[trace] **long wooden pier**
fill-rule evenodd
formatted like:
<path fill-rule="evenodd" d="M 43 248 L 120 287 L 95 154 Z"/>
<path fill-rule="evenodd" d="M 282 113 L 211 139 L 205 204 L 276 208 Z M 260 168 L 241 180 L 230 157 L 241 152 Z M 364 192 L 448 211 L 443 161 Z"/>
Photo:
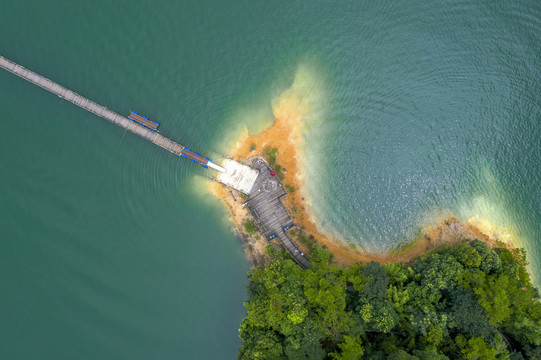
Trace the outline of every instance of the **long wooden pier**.
<path fill-rule="evenodd" d="M 226 172 L 222 167 L 188 150 L 183 146 L 137 123 L 106 108 L 32 71 L 3 57 L 0 56 L 0 67 L 68 101 L 121 127 L 179 156 L 185 155 L 188 158 L 221 172 Z"/>
<path fill-rule="evenodd" d="M 0 67 L 46 90 L 139 136 L 167 150 L 176 155 L 187 158 L 192 161 L 219 171 L 218 181 L 237 190 L 249 195 L 247 203 L 252 214 L 264 236 L 269 240 L 278 240 L 298 264 L 305 268 L 310 267 L 310 261 L 285 231 L 294 225 L 280 198 L 286 195 L 282 185 L 276 177 L 270 175 L 270 168 L 261 160 L 256 160 L 253 169 L 235 162 L 229 171 L 185 147 L 157 133 L 157 124 L 143 117 L 139 118 L 135 112 L 130 113 L 133 121 L 110 110 L 28 69 L 5 58 L 0 55 Z"/>

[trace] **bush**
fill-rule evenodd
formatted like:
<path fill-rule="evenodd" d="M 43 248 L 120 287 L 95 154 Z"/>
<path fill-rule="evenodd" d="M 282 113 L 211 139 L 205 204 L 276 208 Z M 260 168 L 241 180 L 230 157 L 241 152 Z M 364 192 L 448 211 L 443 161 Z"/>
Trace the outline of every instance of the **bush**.
<path fill-rule="evenodd" d="M 269 165 L 274 168 L 277 162 L 277 154 L 278 150 L 277 148 L 273 148 L 269 149 L 268 147 L 264 149 L 264 155 L 265 153 L 268 158 L 269 162 Z"/>
<path fill-rule="evenodd" d="M 277 148 L 271 148 L 273 149 L 269 150 L 268 155 L 270 158 L 276 158 L 276 157 L 278 150 Z"/>
<path fill-rule="evenodd" d="M 257 232 L 257 228 L 253 220 L 249 220 L 244 223 L 244 229 L 247 233 L 251 234 L 255 234 Z"/>

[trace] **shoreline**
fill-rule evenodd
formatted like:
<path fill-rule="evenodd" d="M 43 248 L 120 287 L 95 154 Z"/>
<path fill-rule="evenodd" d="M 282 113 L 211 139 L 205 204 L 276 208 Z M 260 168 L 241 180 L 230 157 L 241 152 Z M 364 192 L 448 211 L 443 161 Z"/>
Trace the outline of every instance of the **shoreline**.
<path fill-rule="evenodd" d="M 302 231 L 304 239 L 310 242 L 316 242 L 327 249 L 333 256 L 333 262 L 340 265 L 350 265 L 354 263 L 375 261 L 380 263 L 399 262 L 407 263 L 421 255 L 442 246 L 478 239 L 488 243 L 491 247 L 501 242 L 496 238 L 488 236 L 472 223 L 464 224 L 453 215 L 449 215 L 425 229 L 409 243 L 400 246 L 396 251 L 386 254 L 376 254 L 364 253 L 328 236 L 319 229 L 310 208 L 303 181 L 302 162 L 304 148 L 303 129 L 303 121 L 309 112 L 309 101 L 304 88 L 295 81 L 292 86 L 273 101 L 272 108 L 275 120 L 271 126 L 256 135 L 251 135 L 245 130 L 236 141 L 230 157 L 242 163 L 247 163 L 251 158 L 262 157 L 269 163 L 268 151 L 276 148 L 275 161 L 283 169 L 281 181 L 289 192 L 282 201 L 296 225 L 291 233 Z M 242 207 L 243 199 L 242 195 L 217 183 L 211 183 L 211 191 L 229 208 L 231 219 L 245 245 L 245 252 L 253 265 L 265 264 L 266 258 L 266 248 L 270 243 L 259 234 L 251 235 L 244 230 L 244 223 L 251 218 L 248 210 Z M 310 250 L 307 241 L 299 241 L 299 237 L 291 236 L 301 250 L 309 254 Z M 232 198 L 230 191 L 235 192 L 236 202 Z M 506 243 L 506 247 L 513 248 L 513 244 Z"/>
<path fill-rule="evenodd" d="M 381 263 L 386 263 L 399 261 L 406 263 L 411 261 L 421 255 L 442 246 L 457 244 L 461 242 L 478 239 L 488 243 L 492 248 L 498 240 L 490 237 L 471 224 L 464 224 L 455 217 L 451 215 L 439 221 L 425 230 L 408 244 L 404 244 L 399 250 L 385 255 L 364 253 L 343 244 L 336 239 L 331 238 L 319 230 L 311 215 L 305 202 L 297 157 L 298 153 L 293 141 L 289 138 L 284 138 L 282 134 L 291 133 L 287 123 L 277 118 L 273 125 L 258 135 L 243 134 L 237 143 L 237 148 L 230 156 L 238 161 L 245 163 L 256 156 L 265 158 L 264 149 L 271 147 L 278 149 L 277 156 L 278 162 L 285 170 L 283 184 L 293 186 L 295 191 L 282 198 L 283 202 L 296 225 L 296 231 L 301 229 L 312 242 L 316 241 L 327 249 L 333 256 L 333 262 L 342 265 L 350 265 L 354 263 L 375 261 Z M 246 208 L 242 208 L 243 198 L 240 193 L 235 193 L 236 201 L 232 197 L 229 191 L 235 191 L 217 183 L 211 183 L 212 193 L 221 199 L 230 211 L 230 219 L 235 226 L 244 244 L 247 256 L 254 267 L 266 263 L 266 248 L 270 243 L 259 234 L 251 235 L 244 230 L 244 223 L 252 218 Z M 306 253 L 310 253 L 309 246 L 293 237 L 299 247 Z"/>

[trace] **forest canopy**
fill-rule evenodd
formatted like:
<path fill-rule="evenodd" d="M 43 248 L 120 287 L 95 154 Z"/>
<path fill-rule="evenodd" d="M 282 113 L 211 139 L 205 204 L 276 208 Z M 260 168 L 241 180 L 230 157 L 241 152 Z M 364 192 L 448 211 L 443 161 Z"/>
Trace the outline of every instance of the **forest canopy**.
<path fill-rule="evenodd" d="M 491 249 L 483 242 L 476 240 L 423 255 L 410 264 L 394 263 L 383 265 L 374 262 L 343 267 L 332 264 L 330 253 L 315 244 L 311 255 L 312 267 L 304 270 L 292 261 L 286 252 L 278 252 L 270 245 L 268 250 L 271 260 L 265 267 L 257 267 L 249 273 L 248 300 L 245 304 L 248 315 L 242 322 L 239 332 L 243 342 L 238 353 L 238 359 L 304 359 L 308 360 L 329 359 L 407 359 L 411 360 L 462 359 L 541 359 L 541 307 L 538 290 L 531 285 L 524 249 L 509 250 L 502 246 Z"/>

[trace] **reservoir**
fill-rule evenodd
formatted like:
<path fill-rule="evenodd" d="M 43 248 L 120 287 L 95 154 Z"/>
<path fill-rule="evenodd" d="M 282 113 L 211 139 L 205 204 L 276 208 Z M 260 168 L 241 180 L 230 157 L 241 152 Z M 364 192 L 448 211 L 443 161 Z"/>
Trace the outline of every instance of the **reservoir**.
<path fill-rule="evenodd" d="M 57 0 L 52 2 L 21 1 L 0 3 L 0 54 L 124 115 L 134 109 L 159 122 L 161 133 L 193 149 L 203 149 L 214 159 L 227 154 L 244 127 L 254 134 L 273 123 L 271 104 L 300 75 L 305 78 L 311 107 L 304 122 L 306 144 L 303 159 L 311 208 L 323 231 L 365 251 L 390 252 L 417 234 L 425 225 L 451 212 L 527 249 L 534 277 L 540 279 L 541 225 L 541 123 L 541 5 L 535 0 L 498 5 L 491 1 L 443 1 L 437 6 L 427 0 L 402 5 L 393 1 L 340 3 L 330 2 L 200 2 L 97 1 L 82 3 Z M 207 192 L 206 170 L 151 144 L 5 71 L 0 72 L 0 105 L 3 130 L 0 145 L 0 319 L 0 358 L 15 359 L 233 359 L 239 346 L 238 327 L 244 313 L 246 274 L 250 267 L 228 217 L 227 209 Z"/>

